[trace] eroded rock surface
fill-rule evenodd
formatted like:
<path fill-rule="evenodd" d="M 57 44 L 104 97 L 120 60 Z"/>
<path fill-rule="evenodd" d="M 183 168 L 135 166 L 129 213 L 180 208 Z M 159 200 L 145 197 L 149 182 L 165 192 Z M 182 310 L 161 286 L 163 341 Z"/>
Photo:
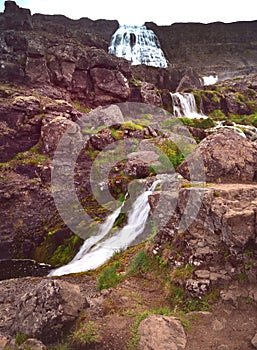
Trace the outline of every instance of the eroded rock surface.
<path fill-rule="evenodd" d="M 150 315 L 144 320 L 140 323 L 139 329 L 140 337 L 139 345 L 139 349 L 144 350 L 181 350 L 185 349 L 186 345 L 186 335 L 183 327 L 180 320 L 173 317 L 162 316 L 158 315 Z"/>
<path fill-rule="evenodd" d="M 68 326 L 76 319 L 87 301 L 83 299 L 78 286 L 63 281 L 51 280 L 42 280 L 32 291 L 24 294 L 18 302 L 17 307 L 17 311 L 12 328 L 12 334 L 22 333 L 35 338 L 48 341 L 47 342 L 56 340 L 64 330 Z"/>
<path fill-rule="evenodd" d="M 207 182 L 251 182 L 256 179 L 257 163 L 257 152 L 254 144 L 249 141 L 234 130 L 222 129 L 204 139 L 178 168 L 177 171 L 187 179 L 190 180 L 190 168 L 199 160 L 203 162 L 205 174 L 203 176 Z"/>

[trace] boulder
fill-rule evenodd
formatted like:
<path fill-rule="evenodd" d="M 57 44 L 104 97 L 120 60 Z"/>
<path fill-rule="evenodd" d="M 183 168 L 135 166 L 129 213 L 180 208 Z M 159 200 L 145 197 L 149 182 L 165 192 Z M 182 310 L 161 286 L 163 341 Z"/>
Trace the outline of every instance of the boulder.
<path fill-rule="evenodd" d="M 62 334 L 65 329 L 76 319 L 86 303 L 80 291 L 79 286 L 71 284 L 67 282 L 55 280 L 42 280 L 33 290 L 24 294 L 17 303 L 17 310 L 15 319 L 11 329 L 12 334 L 21 333 L 25 334 L 30 337 L 39 339 L 47 343 L 57 340 Z"/>
<path fill-rule="evenodd" d="M 62 152 L 67 153 L 67 157 L 71 153 L 76 152 L 79 147 L 81 143 L 82 137 L 80 130 L 80 128 L 77 124 L 70 120 L 61 116 L 53 118 L 50 117 L 43 120 L 43 125 L 41 129 L 41 134 L 43 145 L 44 150 L 49 156 L 53 157 L 55 151 L 57 147 L 62 136 L 65 134 L 65 141 L 63 138 L 63 147 Z"/>
<path fill-rule="evenodd" d="M 158 315 L 150 315 L 140 323 L 139 330 L 140 337 L 139 346 L 139 350 L 182 350 L 186 348 L 186 344 L 187 340 L 185 332 L 180 320 L 173 317 L 164 316 Z"/>
<path fill-rule="evenodd" d="M 156 152 L 152 151 L 137 151 L 139 152 L 134 152 L 127 155 L 127 161 L 125 164 L 124 171 L 125 175 L 140 178 L 148 177 L 151 171 L 151 167 L 158 166 L 162 164 L 158 161 L 159 157 L 159 156 Z"/>
<path fill-rule="evenodd" d="M 257 152 L 253 144 L 233 129 L 221 129 L 204 139 L 177 169 L 177 170 L 182 176 L 188 180 L 190 180 L 190 171 L 198 159 L 204 163 L 205 171 L 205 178 L 207 182 L 251 182 L 256 179 L 257 163 Z"/>

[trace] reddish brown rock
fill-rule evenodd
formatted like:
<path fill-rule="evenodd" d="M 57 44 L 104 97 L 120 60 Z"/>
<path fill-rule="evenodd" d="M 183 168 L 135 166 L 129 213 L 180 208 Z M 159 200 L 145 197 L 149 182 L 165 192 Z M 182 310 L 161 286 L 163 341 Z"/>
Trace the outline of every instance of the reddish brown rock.
<path fill-rule="evenodd" d="M 257 163 L 257 153 L 252 143 L 232 129 L 221 129 L 204 139 L 178 168 L 177 171 L 188 180 L 190 180 L 190 166 L 193 166 L 197 160 L 201 160 L 204 164 L 205 170 L 205 178 L 207 182 L 251 182 L 256 179 Z"/>

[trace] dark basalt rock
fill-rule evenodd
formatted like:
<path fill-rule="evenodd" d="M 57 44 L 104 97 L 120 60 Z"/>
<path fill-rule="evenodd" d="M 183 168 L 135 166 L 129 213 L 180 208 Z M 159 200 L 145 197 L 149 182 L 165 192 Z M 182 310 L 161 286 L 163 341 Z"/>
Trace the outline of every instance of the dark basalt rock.
<path fill-rule="evenodd" d="M 4 280 L 13 278 L 28 277 L 26 276 L 42 277 L 48 275 L 52 268 L 50 265 L 37 263 L 36 261 L 28 259 L 13 259 L 5 260 L 0 260 L 0 280 Z"/>
<path fill-rule="evenodd" d="M 31 14 L 30 10 L 28 9 L 21 8 L 13 1 L 7 0 L 9 1 L 5 1 L 5 9 L 4 13 L 1 18 L 0 23 L 0 27 L 4 28 L 5 29 L 10 29 L 29 30 L 33 29 Z"/>
<path fill-rule="evenodd" d="M 151 29 L 155 32 L 159 39 L 163 50 L 167 59 L 176 66 L 192 66 L 202 75 L 210 75 L 214 72 L 218 75 L 220 79 L 228 78 L 257 72 L 257 39 L 257 21 L 226 23 L 219 22 L 207 24 L 195 23 L 176 23 L 169 26 L 159 26 L 151 22 L 146 23 L 147 28 Z"/>

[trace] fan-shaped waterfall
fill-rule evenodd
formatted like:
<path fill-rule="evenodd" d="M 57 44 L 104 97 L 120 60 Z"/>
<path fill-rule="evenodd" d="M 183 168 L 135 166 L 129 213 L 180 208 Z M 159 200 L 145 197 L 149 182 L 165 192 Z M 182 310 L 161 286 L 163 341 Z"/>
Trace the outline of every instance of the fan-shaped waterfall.
<path fill-rule="evenodd" d="M 121 25 L 115 33 L 113 34 L 109 48 L 109 53 L 114 55 L 118 57 L 122 57 L 130 61 L 134 65 L 144 64 L 146 65 L 165 68 L 167 67 L 167 61 L 161 48 L 160 43 L 157 37 L 153 31 L 146 28 L 146 26 L 137 26 Z"/>

